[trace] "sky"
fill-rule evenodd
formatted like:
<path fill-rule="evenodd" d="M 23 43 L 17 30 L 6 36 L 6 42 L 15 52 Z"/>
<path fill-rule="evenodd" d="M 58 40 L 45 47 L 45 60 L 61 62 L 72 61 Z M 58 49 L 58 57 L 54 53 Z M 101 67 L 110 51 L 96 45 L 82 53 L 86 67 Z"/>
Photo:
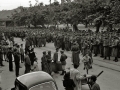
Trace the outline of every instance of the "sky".
<path fill-rule="evenodd" d="M 29 5 L 29 1 L 31 1 L 32 5 L 35 5 L 35 0 L 0 0 L 0 11 L 3 10 L 11 10 L 16 8 L 20 6 L 28 7 Z M 49 4 L 49 0 L 38 0 L 38 2 L 43 2 L 45 4 Z M 51 2 L 54 2 L 54 0 L 51 0 Z M 62 0 L 56 0 L 60 2 Z"/>

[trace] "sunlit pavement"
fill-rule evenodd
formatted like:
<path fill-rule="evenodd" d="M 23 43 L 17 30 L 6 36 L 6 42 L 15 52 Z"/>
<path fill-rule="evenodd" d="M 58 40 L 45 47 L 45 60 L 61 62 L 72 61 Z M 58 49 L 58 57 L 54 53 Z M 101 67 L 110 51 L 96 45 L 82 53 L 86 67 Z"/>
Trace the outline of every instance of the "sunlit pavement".
<path fill-rule="evenodd" d="M 98 82 L 101 88 L 101 90 L 119 90 L 120 88 L 120 77 L 119 79 L 120 73 L 120 61 L 118 62 L 117 63 L 112 61 L 114 59 L 112 58 L 111 57 L 111 61 L 107 60 L 103 60 L 103 58 L 101 58 L 98 56 L 99 57 L 94 57 L 94 60 L 93 69 L 89 70 L 89 74 L 97 74 L 101 71 L 103 70 L 105 72 L 100 76 L 98 77 L 97 84 Z M 8 62 L 3 62 L 5 66 L 4 67 L 0 67 L 0 71 L 3 70 L 1 74 L 0 72 L 2 79 L 2 83 L 0 85 L 3 89 L 4 90 L 10 90 L 14 85 L 14 81 L 16 77 L 15 75 L 15 71 L 13 72 L 9 72 L 9 66 Z M 40 70 L 41 70 L 41 61 L 42 53 L 43 51 L 47 51 L 51 50 L 52 54 L 52 57 L 55 50 L 53 43 L 47 43 L 46 47 L 36 48 L 35 47 L 36 56 L 38 57 L 38 61 Z M 53 74 L 53 78 L 54 78 L 57 84 L 59 90 L 64 90 L 63 83 L 62 85 L 63 76 L 62 76 L 59 74 Z M 66 69 L 70 67 L 71 68 L 73 67 L 71 61 L 71 53 L 70 51 L 68 52 L 65 51 L 65 53 L 68 57 L 67 62 Z M 83 70 L 83 63 L 81 62 L 79 69 L 79 70 L 82 76 L 83 75 L 87 73 L 85 72 L 87 71 Z M 24 73 L 24 65 L 25 64 L 21 63 L 22 68 L 20 68 L 20 75 L 23 75 Z M 23 43 L 23 44 L 26 42 L 22 42 L 19 38 L 18 38 L 14 40 L 20 44 Z M 83 90 L 89 90 L 88 85 L 84 85 L 83 88 Z M 80 54 L 80 58 L 82 59 L 82 57 Z M 60 57 L 60 52 L 59 54 L 59 59 Z M 14 65 L 14 62 L 13 63 Z"/>

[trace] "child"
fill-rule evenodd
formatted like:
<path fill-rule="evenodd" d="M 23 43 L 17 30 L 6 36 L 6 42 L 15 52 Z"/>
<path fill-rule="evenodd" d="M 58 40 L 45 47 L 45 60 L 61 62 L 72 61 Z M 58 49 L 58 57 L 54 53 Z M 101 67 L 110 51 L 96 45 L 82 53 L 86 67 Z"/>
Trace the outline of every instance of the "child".
<path fill-rule="evenodd" d="M 64 76 L 63 85 L 65 88 L 65 90 L 74 90 L 75 84 L 73 80 L 71 79 L 70 78 L 70 71 L 68 74 L 67 72 Z"/>
<path fill-rule="evenodd" d="M 86 54 L 83 58 L 82 62 L 84 62 L 84 69 L 88 70 L 87 71 L 87 75 L 88 73 L 89 68 L 90 70 L 90 59 L 91 59 L 89 55 L 88 54 L 87 52 Z"/>
<path fill-rule="evenodd" d="M 37 58 L 36 58 L 33 65 L 31 67 L 31 71 L 36 72 L 34 71 L 39 71 L 38 62 L 37 63 Z"/>

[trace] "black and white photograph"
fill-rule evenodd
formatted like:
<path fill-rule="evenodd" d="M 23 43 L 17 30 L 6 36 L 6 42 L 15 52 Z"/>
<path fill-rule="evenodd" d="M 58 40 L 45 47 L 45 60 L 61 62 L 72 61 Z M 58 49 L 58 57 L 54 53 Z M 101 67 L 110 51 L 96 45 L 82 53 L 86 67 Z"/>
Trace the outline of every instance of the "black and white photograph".
<path fill-rule="evenodd" d="M 120 90 L 120 0 L 0 0 L 0 90 Z"/>

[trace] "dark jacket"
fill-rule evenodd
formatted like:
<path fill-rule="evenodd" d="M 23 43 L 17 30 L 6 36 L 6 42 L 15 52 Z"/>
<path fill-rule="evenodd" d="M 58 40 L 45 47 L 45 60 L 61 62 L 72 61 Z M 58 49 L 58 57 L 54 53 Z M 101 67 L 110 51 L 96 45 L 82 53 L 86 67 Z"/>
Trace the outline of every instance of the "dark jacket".
<path fill-rule="evenodd" d="M 36 56 L 35 53 L 36 52 L 31 52 L 29 55 L 31 61 L 34 61 Z"/>
<path fill-rule="evenodd" d="M 66 79 L 64 80 L 63 81 L 63 85 L 65 88 L 65 90 L 74 90 L 75 85 L 73 80 L 71 79 Z"/>
<path fill-rule="evenodd" d="M 20 60 L 20 59 L 19 55 L 15 53 L 14 56 L 14 60 L 16 64 L 19 64 Z"/>

